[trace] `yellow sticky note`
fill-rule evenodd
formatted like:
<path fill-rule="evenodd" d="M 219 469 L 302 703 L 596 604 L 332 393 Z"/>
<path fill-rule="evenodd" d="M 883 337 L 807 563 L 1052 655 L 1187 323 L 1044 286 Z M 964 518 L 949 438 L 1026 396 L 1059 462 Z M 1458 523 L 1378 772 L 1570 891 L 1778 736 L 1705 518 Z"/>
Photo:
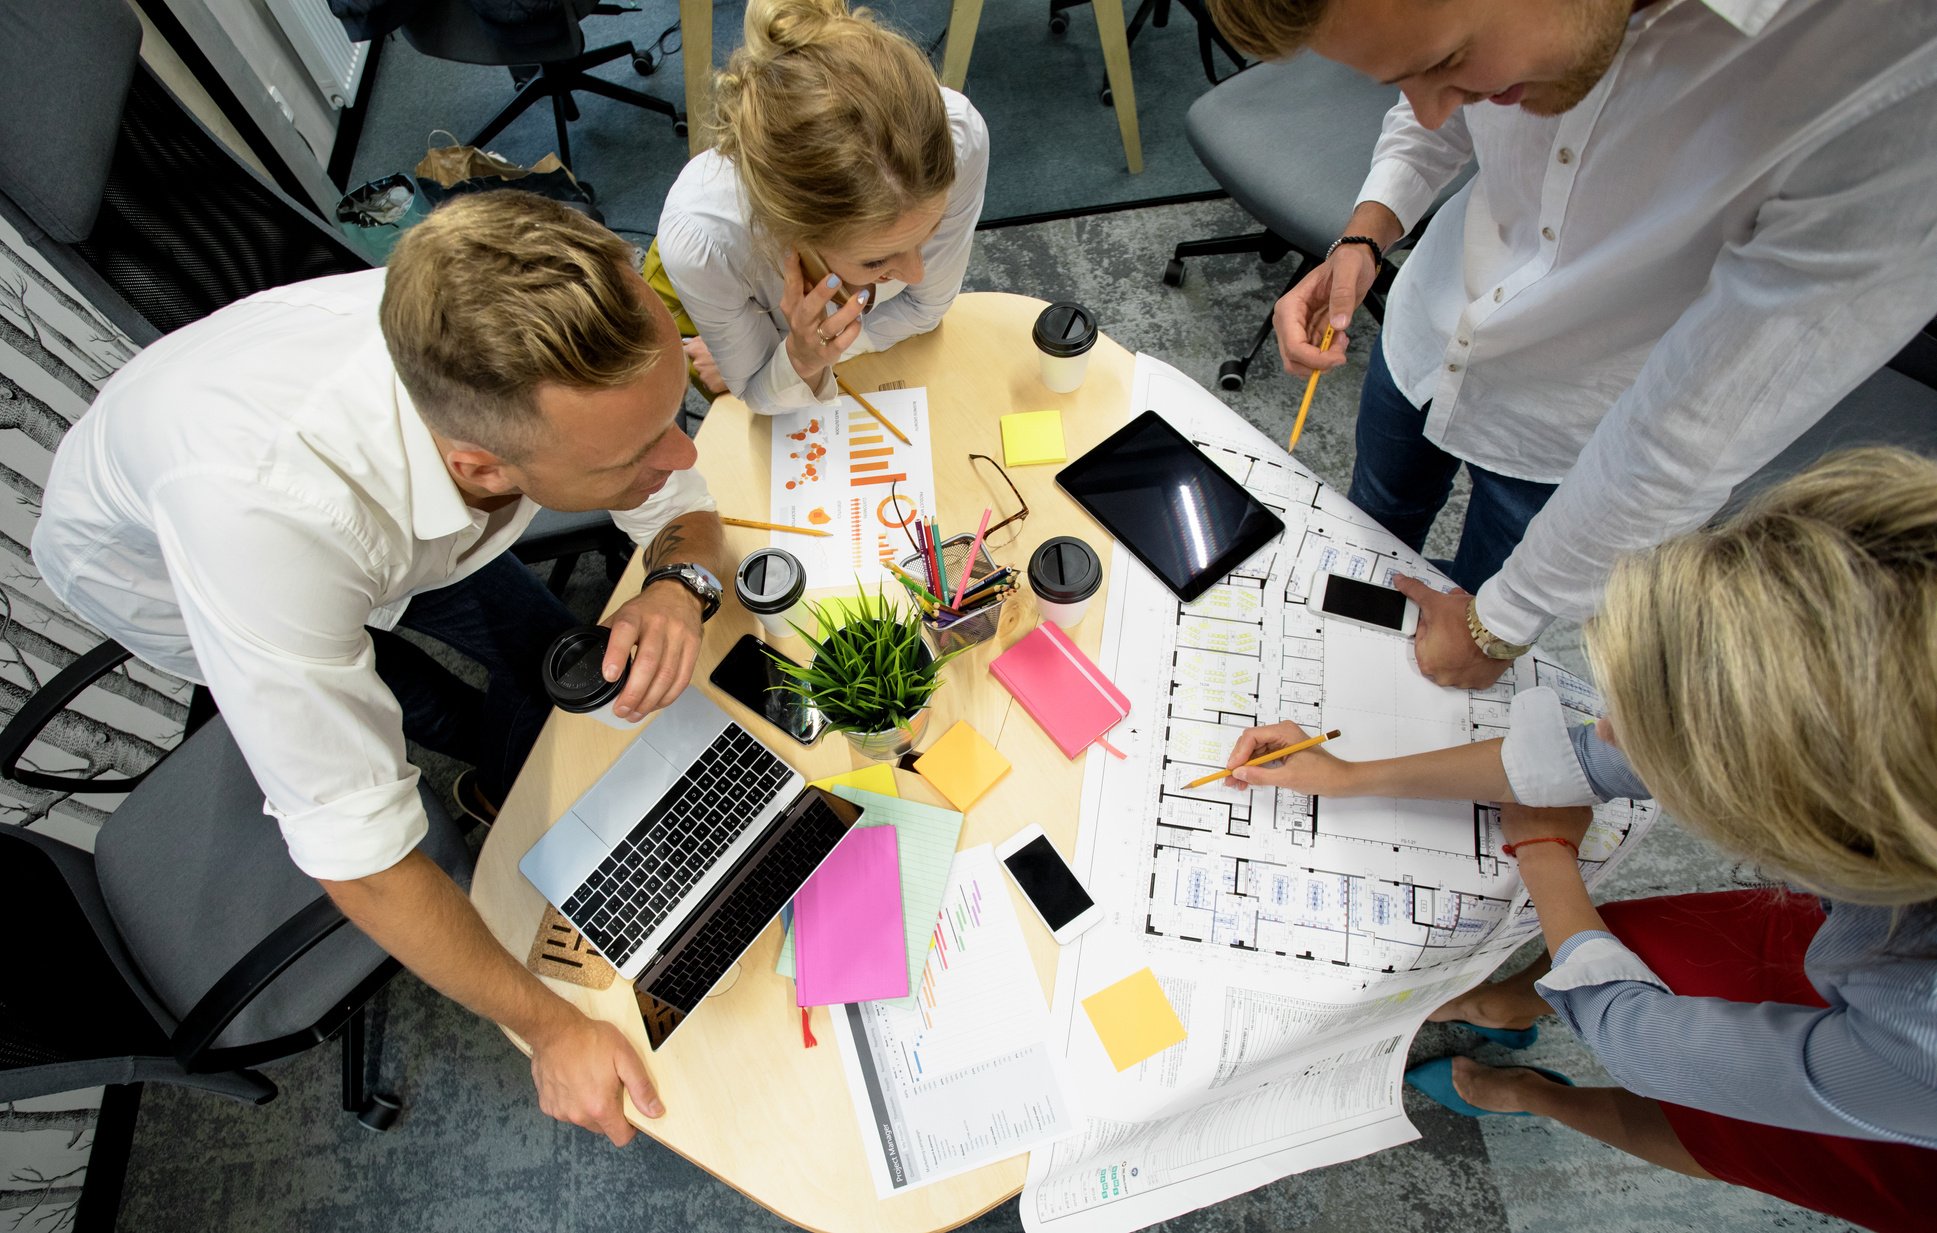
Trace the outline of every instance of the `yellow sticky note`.
<path fill-rule="evenodd" d="M 1120 1072 L 1187 1038 L 1185 1027 L 1174 1012 L 1152 970 L 1147 967 L 1081 1001 L 1115 1068 Z"/>
<path fill-rule="evenodd" d="M 1001 417 L 1000 424 L 1006 466 L 1020 466 L 1066 462 L 1066 452 L 1061 413 L 1058 409 L 1035 412 L 1007 414 Z"/>
<path fill-rule="evenodd" d="M 847 786 L 860 790 L 898 798 L 892 763 L 873 763 L 868 766 L 811 782 L 809 786 L 832 791 L 836 786 Z"/>
<path fill-rule="evenodd" d="M 1011 763 L 965 721 L 959 721 L 914 763 L 914 769 L 933 784 L 959 811 L 966 812 L 981 795 L 1010 769 Z"/>

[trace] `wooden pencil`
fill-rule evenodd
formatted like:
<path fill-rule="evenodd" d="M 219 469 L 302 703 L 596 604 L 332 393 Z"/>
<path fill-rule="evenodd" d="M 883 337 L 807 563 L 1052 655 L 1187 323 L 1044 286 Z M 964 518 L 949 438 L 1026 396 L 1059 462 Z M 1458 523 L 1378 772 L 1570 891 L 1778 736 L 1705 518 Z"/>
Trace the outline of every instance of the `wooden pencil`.
<path fill-rule="evenodd" d="M 821 537 L 831 537 L 832 533 L 827 530 L 724 516 L 720 516 L 720 520 L 724 525 L 747 528 L 786 532 Z"/>
<path fill-rule="evenodd" d="M 1282 748 L 1251 758 L 1240 765 L 1248 767 L 1274 761 L 1313 747 L 1340 736 L 1340 730 L 1332 730 L 1309 738 L 1292 746 Z M 1228 768 L 1202 776 L 1182 786 L 1186 789 L 1196 788 L 1229 776 L 1236 768 Z"/>
<path fill-rule="evenodd" d="M 853 399 L 870 415 L 904 444 L 912 444 L 909 438 L 889 419 L 857 391 L 850 386 L 837 372 L 835 376 L 838 388 Z"/>
<path fill-rule="evenodd" d="M 1294 452 L 1301 435 L 1305 420 L 1313 399 L 1320 372 L 1315 368 L 1310 375 L 1288 443 L 1288 452 Z M 1319 350 L 1327 351 L 1334 336 L 1334 328 L 1328 324 L 1323 335 Z"/>

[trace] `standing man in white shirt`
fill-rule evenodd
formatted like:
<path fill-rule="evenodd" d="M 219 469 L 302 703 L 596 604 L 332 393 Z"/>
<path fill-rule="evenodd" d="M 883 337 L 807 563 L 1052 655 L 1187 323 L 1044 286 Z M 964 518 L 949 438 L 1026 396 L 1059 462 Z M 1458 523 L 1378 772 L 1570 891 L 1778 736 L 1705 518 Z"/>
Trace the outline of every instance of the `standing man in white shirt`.
<path fill-rule="evenodd" d="M 435 988 L 528 1041 L 542 1109 L 623 1142 L 631 1138 L 620 1089 L 650 1118 L 662 1111 L 642 1061 L 620 1034 L 551 993 L 493 938 L 460 888 L 417 847 L 427 827 L 404 737 L 476 758 L 487 787 L 509 784 L 551 709 L 537 680 L 540 651 L 575 619 L 508 551 L 539 508 L 608 511 L 647 550 L 647 586 L 613 615 L 604 674 L 627 679 L 613 710 L 634 721 L 672 701 L 688 682 L 724 568 L 722 528 L 677 417 L 685 386 L 680 340 L 665 309 L 634 268 L 631 247 L 580 214 L 529 193 L 498 192 L 450 203 L 401 240 L 387 269 L 298 283 L 241 300 L 150 345 L 109 382 L 57 451 L 33 548 L 45 579 L 74 612 L 158 668 L 207 685 L 279 822 L 295 864 L 320 882 L 351 921 Z M 486 695 L 461 684 L 391 631 L 400 624 L 444 640 L 481 662 L 493 678 Z"/>
<path fill-rule="evenodd" d="M 1298 376 L 1343 364 L 1346 327 L 1393 245 L 1470 160 L 1476 177 L 1436 215 L 1397 276 L 1362 397 L 1351 499 L 1417 549 L 1465 463 L 1474 488 L 1452 576 L 1466 591 L 1443 595 L 1412 579 L 1401 585 L 1422 607 L 1416 650 L 1422 672 L 1445 685 L 1490 685 L 1554 618 L 1591 615 L 1614 559 L 1701 524 L 1748 477 L 1893 356 L 1937 310 L 1937 4 L 1866 0 L 1209 0 L 1219 25 L 1241 49 L 1272 59 L 1308 49 L 1399 88 L 1357 205 L 1326 261 L 1279 301 L 1275 323 L 1286 370 Z M 1340 331 L 1327 351 L 1316 346 L 1328 322 Z"/>

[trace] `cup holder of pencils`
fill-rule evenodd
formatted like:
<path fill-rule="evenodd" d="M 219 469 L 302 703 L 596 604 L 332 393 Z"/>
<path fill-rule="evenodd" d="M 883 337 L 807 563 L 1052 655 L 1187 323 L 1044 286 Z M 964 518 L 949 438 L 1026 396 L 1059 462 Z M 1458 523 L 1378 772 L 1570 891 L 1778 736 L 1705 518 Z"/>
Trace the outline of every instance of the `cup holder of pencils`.
<path fill-rule="evenodd" d="M 923 635 L 937 657 L 983 643 L 996 633 L 1004 605 L 1014 591 L 1013 570 L 997 565 L 975 535 L 961 534 L 941 540 L 939 558 L 920 552 L 903 557 L 895 573 L 922 610 Z M 965 561 L 969 563 L 971 550 L 974 556 L 963 583 Z"/>

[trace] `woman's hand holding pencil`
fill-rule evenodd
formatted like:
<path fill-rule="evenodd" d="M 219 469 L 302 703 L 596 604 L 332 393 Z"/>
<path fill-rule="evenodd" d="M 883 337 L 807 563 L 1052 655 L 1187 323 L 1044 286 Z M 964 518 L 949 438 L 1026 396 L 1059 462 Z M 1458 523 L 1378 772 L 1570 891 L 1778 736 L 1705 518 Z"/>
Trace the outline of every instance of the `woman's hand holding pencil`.
<path fill-rule="evenodd" d="M 1264 786 L 1288 788 L 1307 795 L 1322 796 L 1350 795 L 1353 763 L 1336 757 L 1321 747 L 1322 743 L 1339 735 L 1338 731 L 1312 735 L 1295 723 L 1287 722 L 1250 728 L 1241 734 L 1228 757 L 1224 775 L 1214 773 L 1195 781 L 1198 786 L 1223 777 L 1226 786 Z"/>

